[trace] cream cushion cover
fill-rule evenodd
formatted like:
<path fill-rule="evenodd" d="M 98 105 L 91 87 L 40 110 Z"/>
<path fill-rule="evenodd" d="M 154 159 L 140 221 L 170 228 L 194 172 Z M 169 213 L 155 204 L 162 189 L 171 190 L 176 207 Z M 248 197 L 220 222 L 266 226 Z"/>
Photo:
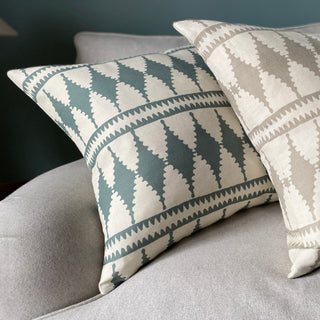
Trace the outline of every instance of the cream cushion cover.
<path fill-rule="evenodd" d="M 274 184 L 279 197 L 287 230 L 287 240 L 292 267 L 289 277 L 294 278 L 307 273 L 318 267 L 320 263 L 319 249 L 320 245 L 320 143 L 320 36 L 288 30 L 275 29 L 203 20 L 190 20 L 174 23 L 175 28 L 193 44 L 215 75 L 250 139 L 257 150 Z"/>

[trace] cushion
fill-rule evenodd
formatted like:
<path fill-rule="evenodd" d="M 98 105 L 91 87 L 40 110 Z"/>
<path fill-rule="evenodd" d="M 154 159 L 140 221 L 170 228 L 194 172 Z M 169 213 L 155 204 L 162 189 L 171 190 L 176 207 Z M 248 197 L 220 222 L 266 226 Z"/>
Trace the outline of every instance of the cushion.
<path fill-rule="evenodd" d="M 277 320 L 281 319 L 308 320 L 319 319 L 319 291 L 320 273 L 292 281 L 282 276 L 290 265 L 286 255 L 285 232 L 279 204 L 275 203 L 250 209 L 234 215 L 222 223 L 217 223 L 180 242 L 144 268 L 128 281 L 106 296 L 99 296 L 79 304 L 43 317 L 36 320 L 64 320 L 75 319 L 80 320 L 121 319 L 142 320 L 161 320 L 212 319 L 235 320 L 244 319 Z"/>
<path fill-rule="evenodd" d="M 76 63 L 97 63 L 115 59 L 126 58 L 130 56 L 152 53 L 162 52 L 171 48 L 188 45 L 188 41 L 182 36 L 171 36 L 163 35 L 159 36 L 155 35 L 134 35 L 117 33 L 99 32 L 78 32 L 74 38 L 74 42 L 77 53 Z"/>
<path fill-rule="evenodd" d="M 256 152 L 248 140 L 218 84 L 199 56 L 190 47 L 171 51 L 166 54 L 152 54 L 100 64 L 38 67 L 9 71 L 9 77 L 45 110 L 52 118 L 73 140 L 84 155 L 88 166 L 92 171 L 92 181 L 105 237 L 105 250 L 104 263 L 99 288 L 102 293 L 107 293 L 127 279 L 140 268 L 177 241 L 212 223 L 230 216 L 240 209 L 276 200 L 275 190 L 269 180 Z"/>
<path fill-rule="evenodd" d="M 0 319 L 16 320 L 30 319 L 67 306 L 89 298 L 99 293 L 98 286 L 103 260 L 104 240 L 91 181 L 91 173 L 82 159 L 50 171 L 32 180 L 0 202 L 0 290 L 1 294 L 0 305 Z"/>
<path fill-rule="evenodd" d="M 231 103 L 247 134 L 259 153 L 271 177 L 279 196 L 287 231 L 287 240 L 292 267 L 288 277 L 293 278 L 307 273 L 320 265 L 320 203 L 320 169 L 319 165 L 320 111 L 319 105 L 320 101 L 320 35 L 278 30 L 244 25 L 239 25 L 210 21 L 183 21 L 176 24 L 176 28 L 195 44 L 199 52 L 214 73 Z"/>

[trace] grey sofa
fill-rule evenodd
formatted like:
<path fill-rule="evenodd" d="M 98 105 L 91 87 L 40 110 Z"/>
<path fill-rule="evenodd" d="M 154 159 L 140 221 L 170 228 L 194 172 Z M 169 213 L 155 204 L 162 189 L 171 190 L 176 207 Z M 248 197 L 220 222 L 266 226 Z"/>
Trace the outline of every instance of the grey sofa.
<path fill-rule="evenodd" d="M 0 319 L 10 320 L 23 319 L 83 319 L 87 320 L 100 319 L 301 319 L 318 319 L 320 314 L 318 295 L 320 287 L 320 272 L 315 272 L 302 278 L 291 280 L 285 278 L 290 266 L 286 247 L 285 230 L 279 205 L 275 203 L 240 212 L 227 220 L 216 224 L 178 243 L 108 295 L 103 296 L 98 293 L 98 283 L 102 265 L 104 241 L 90 179 L 90 173 L 82 159 L 47 172 L 36 178 L 19 189 L 0 203 L 0 293 Z M 182 38 L 156 36 L 144 37 L 112 34 L 80 33 L 74 38 L 78 54 L 77 63 L 94 62 L 149 52 L 161 51 L 188 43 Z M 307 32 L 320 32 L 320 24 L 298 27 Z"/>

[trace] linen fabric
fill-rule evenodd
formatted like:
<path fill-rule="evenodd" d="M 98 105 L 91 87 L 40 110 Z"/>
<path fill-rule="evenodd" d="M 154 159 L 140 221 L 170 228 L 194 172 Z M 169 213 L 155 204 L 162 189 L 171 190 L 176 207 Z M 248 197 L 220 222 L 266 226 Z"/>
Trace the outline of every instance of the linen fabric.
<path fill-rule="evenodd" d="M 116 59 L 126 58 L 130 56 L 162 52 L 170 49 L 189 45 L 188 41 L 183 36 L 152 35 L 138 35 L 117 33 L 101 32 L 78 32 L 73 39 L 77 54 L 76 61 L 77 64 L 86 63 L 99 63 Z"/>
<path fill-rule="evenodd" d="M 181 241 L 139 272 L 133 277 L 108 295 L 94 298 L 42 317 L 36 320 L 99 320 L 108 317 L 114 320 L 160 320 L 164 319 L 173 320 L 199 319 L 208 320 L 231 320 L 248 319 L 271 320 L 288 319 L 293 320 L 313 320 L 319 317 L 319 289 L 320 273 L 292 281 L 283 276 L 290 264 L 286 256 L 285 229 L 282 221 L 281 210 L 277 202 L 266 206 L 255 207 L 234 215 L 222 223 L 217 223 L 194 235 Z M 275 259 L 278 263 L 274 264 Z"/>
<path fill-rule="evenodd" d="M 20 320 L 31 319 L 89 298 L 99 293 L 98 284 L 101 273 L 103 259 L 104 241 L 91 181 L 91 173 L 86 166 L 85 161 L 81 159 L 42 174 L 24 185 L 0 202 L 0 290 L 1 294 L 0 305 L 0 319 Z"/>
<path fill-rule="evenodd" d="M 307 273 L 320 266 L 320 201 L 320 169 L 319 165 L 320 157 L 319 141 L 320 137 L 320 35 L 211 21 L 192 20 L 175 23 L 176 29 L 188 38 L 197 48 L 199 52 L 217 78 L 224 92 L 229 99 L 249 138 L 259 153 L 278 193 L 287 230 L 287 240 L 292 267 L 288 277 L 293 278 Z"/>
<path fill-rule="evenodd" d="M 177 241 L 214 222 L 226 218 L 241 209 L 277 200 L 275 191 L 256 152 L 247 138 L 213 75 L 192 47 L 170 51 L 166 54 L 152 54 L 97 64 L 37 67 L 10 71 L 7 75 L 22 89 L 71 137 L 85 157 L 88 166 L 92 171 L 92 180 L 105 238 L 104 262 L 99 288 L 102 293 L 107 293 L 127 279 L 140 268 Z"/>
<path fill-rule="evenodd" d="M 103 62 L 115 59 L 125 58 L 131 56 L 152 53 L 162 52 L 169 49 L 189 45 L 188 41 L 184 36 L 148 35 L 138 35 L 117 33 L 101 32 L 88 32 L 84 31 L 76 34 L 74 38 L 74 42 L 77 54 L 76 63 L 96 63 Z M 308 33 L 320 33 L 320 23 L 310 24 L 284 28 L 281 30 L 291 30 Z"/>

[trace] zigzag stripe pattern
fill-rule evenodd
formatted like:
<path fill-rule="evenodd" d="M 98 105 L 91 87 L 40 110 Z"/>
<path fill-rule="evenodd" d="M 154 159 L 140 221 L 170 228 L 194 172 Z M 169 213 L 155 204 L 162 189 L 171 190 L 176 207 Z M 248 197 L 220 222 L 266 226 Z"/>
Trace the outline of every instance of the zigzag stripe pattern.
<path fill-rule="evenodd" d="M 138 223 L 134 224 L 118 233 L 107 239 L 104 245 L 108 248 L 109 255 L 104 259 L 104 264 L 111 263 L 136 250 L 140 249 L 166 235 L 187 224 L 199 219 L 208 215 L 221 210 L 233 204 L 244 202 L 260 197 L 265 194 L 275 194 L 274 188 L 269 188 L 269 178 L 267 176 L 256 179 L 228 188 L 217 191 L 207 195 L 192 199 L 153 216 Z M 157 231 L 152 236 L 150 235 L 146 238 L 139 239 L 139 233 L 145 229 L 149 229 L 150 225 L 154 226 Z M 122 240 L 130 240 L 132 246 L 121 248 L 117 244 L 122 242 Z M 261 186 L 267 187 L 261 191 Z"/>
<path fill-rule="evenodd" d="M 29 75 L 26 78 L 23 83 L 23 87 L 22 88 L 24 92 L 28 95 L 34 100 L 36 101 L 36 98 L 37 94 L 42 88 L 48 80 L 57 74 L 65 71 L 70 70 L 77 68 L 79 68 L 82 66 L 65 66 L 61 65 L 63 66 L 56 66 L 44 67 L 37 69 Z"/>
<path fill-rule="evenodd" d="M 304 112 L 304 108 L 308 106 L 308 103 L 318 101 L 320 97 L 320 92 L 314 92 L 300 99 L 294 101 L 282 107 L 260 123 L 260 124 L 251 129 L 248 136 L 253 138 L 261 132 L 267 131 L 269 127 L 285 118 L 292 113 L 296 113 L 299 107 L 300 108 L 298 112 L 300 113 Z"/>
<path fill-rule="evenodd" d="M 263 123 L 251 131 L 248 136 L 253 143 L 258 151 L 262 149 L 264 145 L 276 138 L 309 121 L 315 118 L 320 116 L 320 107 L 314 107 L 319 105 L 320 101 L 320 91 L 318 91 L 300 99 L 295 101 L 284 107 L 279 110 L 266 119 Z"/>
<path fill-rule="evenodd" d="M 105 237 L 105 249 L 104 264 L 99 286 L 102 293 L 107 293 L 134 274 L 139 268 L 181 239 L 219 220 L 227 218 L 239 210 L 277 200 L 276 194 L 257 153 L 246 136 L 215 78 L 196 51 L 190 47 L 174 49 L 164 54 L 153 54 L 122 59 L 100 64 L 43 67 L 14 71 L 10 75 L 72 139 L 85 157 L 87 165 L 92 171 L 92 181 Z"/>
<path fill-rule="evenodd" d="M 215 75 L 257 151 L 259 152 L 278 193 L 287 230 L 287 241 L 293 266 L 289 277 L 297 277 L 310 271 L 319 266 L 320 256 L 320 231 L 319 227 L 320 215 L 320 165 L 320 47 L 320 36 L 316 34 L 304 34 L 299 32 L 271 29 L 242 25 L 222 24 L 212 21 L 182 21 L 177 27 L 197 48 L 199 52 Z M 306 251 L 302 249 L 315 249 Z"/>
<path fill-rule="evenodd" d="M 109 246 L 109 255 L 104 258 L 104 265 L 111 263 L 123 258 L 128 255 L 149 245 L 163 237 L 167 235 L 171 234 L 178 229 L 182 227 L 195 221 L 195 220 L 201 222 L 201 218 L 213 213 L 222 211 L 223 208 L 227 207 L 236 203 L 241 203 L 242 201 L 246 201 L 260 197 L 266 194 L 275 193 L 275 191 L 272 187 L 268 189 L 244 196 L 234 197 L 234 198 L 214 206 L 204 210 L 196 212 L 191 216 L 184 217 L 174 223 L 171 223 L 170 226 L 162 226 L 161 229 L 153 234 L 149 234 L 147 238 L 143 237 L 141 240 L 134 236 L 135 240 L 130 247 L 128 246 L 116 249 L 113 253 Z M 138 229 L 142 230 L 144 226 L 148 228 L 151 224 L 152 226 L 157 219 L 160 223 L 162 218 L 151 220 L 149 225 L 149 222 L 142 223 L 132 228 L 132 232 L 128 230 L 128 236 L 124 235 L 123 238 L 125 240 L 130 237 L 131 233 L 139 234 Z M 184 215 L 189 211 L 185 209 L 180 211 Z M 217 221 L 221 220 L 220 215 L 217 215 Z M 110 245 L 111 240 L 105 244 Z M 111 241 L 116 241 L 114 237 Z M 169 224 L 167 220 L 165 221 Z M 172 214 L 172 210 L 170 213 Z M 249 208 L 250 206 L 246 207 Z"/>
<path fill-rule="evenodd" d="M 193 110 L 209 108 L 230 107 L 230 105 L 221 91 L 213 91 L 209 92 L 204 92 L 193 94 L 178 96 L 147 104 L 119 114 L 106 122 L 93 133 L 88 142 L 84 155 L 90 168 L 94 167 L 99 152 L 108 144 L 120 136 L 134 129 L 141 127 L 150 123 L 179 113 Z M 158 113 L 154 113 L 156 109 Z"/>
<path fill-rule="evenodd" d="M 194 44 L 197 48 L 201 48 L 202 52 L 202 58 L 206 61 L 216 47 L 231 39 L 240 33 L 245 33 L 251 30 L 266 30 L 266 28 L 259 28 L 251 26 L 246 26 L 238 24 L 231 25 L 227 23 L 215 23 L 212 25 L 210 21 L 204 21 L 202 22 L 205 27 L 197 36 L 195 40 L 194 39 Z M 208 46 L 208 39 L 210 43 Z"/>
<path fill-rule="evenodd" d="M 296 230 L 288 231 L 287 234 L 287 240 L 289 249 L 293 249 L 312 248 L 320 249 L 320 240 L 319 236 L 320 232 L 320 221 L 316 221 L 316 222 L 310 225 L 302 227 L 302 228 Z M 302 241 L 301 243 L 301 239 L 303 239 Z"/>

